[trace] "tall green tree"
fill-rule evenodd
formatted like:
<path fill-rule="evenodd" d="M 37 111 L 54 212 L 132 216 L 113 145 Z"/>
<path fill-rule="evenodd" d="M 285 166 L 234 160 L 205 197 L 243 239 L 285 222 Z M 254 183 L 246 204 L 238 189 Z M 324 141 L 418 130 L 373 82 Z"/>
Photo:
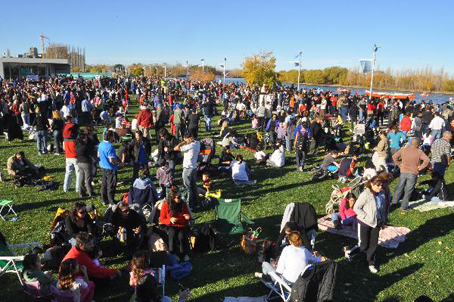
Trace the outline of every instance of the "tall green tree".
<path fill-rule="evenodd" d="M 272 54 L 272 52 L 265 52 L 263 53 L 255 54 L 249 57 L 246 57 L 244 62 L 242 64 L 243 72 L 243 76 L 247 83 L 251 85 L 256 84 L 260 85 L 266 84 L 269 86 L 274 86 L 278 81 L 278 74 L 275 70 L 276 66 L 276 58 Z"/>

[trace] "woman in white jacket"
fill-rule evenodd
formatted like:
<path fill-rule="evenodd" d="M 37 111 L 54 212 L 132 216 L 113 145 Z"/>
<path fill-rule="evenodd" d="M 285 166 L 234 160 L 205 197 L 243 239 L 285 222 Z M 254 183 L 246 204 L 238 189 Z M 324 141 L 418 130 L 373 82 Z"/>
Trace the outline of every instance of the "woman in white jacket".
<path fill-rule="evenodd" d="M 386 220 L 385 199 L 384 194 L 379 194 L 382 190 L 383 182 L 378 176 L 375 176 L 366 183 L 366 188 L 360 195 L 353 208 L 354 212 L 357 214 L 358 228 L 358 245 L 349 250 L 345 250 L 345 255 L 348 259 L 353 255 L 359 252 L 365 252 L 370 271 L 374 274 L 378 272 L 377 268 L 375 266 L 375 254 L 378 244 L 379 232 Z"/>

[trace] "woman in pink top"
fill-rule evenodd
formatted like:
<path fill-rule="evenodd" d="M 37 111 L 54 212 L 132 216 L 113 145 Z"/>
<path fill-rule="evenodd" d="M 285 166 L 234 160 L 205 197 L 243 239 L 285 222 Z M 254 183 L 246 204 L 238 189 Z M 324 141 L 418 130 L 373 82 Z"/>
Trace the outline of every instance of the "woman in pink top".
<path fill-rule="evenodd" d="M 353 193 L 349 192 L 342 200 L 339 207 L 339 213 L 336 213 L 332 214 L 331 219 L 333 223 L 336 228 L 340 228 L 342 225 L 345 226 L 351 226 L 355 224 L 356 220 L 356 214 L 353 209 L 353 207 L 356 201 L 356 197 Z"/>

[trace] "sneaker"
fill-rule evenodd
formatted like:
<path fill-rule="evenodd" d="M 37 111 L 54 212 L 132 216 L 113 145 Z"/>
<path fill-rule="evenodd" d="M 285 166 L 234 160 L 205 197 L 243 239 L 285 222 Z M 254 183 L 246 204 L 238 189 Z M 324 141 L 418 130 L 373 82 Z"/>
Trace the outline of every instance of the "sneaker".
<path fill-rule="evenodd" d="M 190 258 L 186 253 L 183 258 L 183 261 L 188 262 L 186 261 L 190 261 Z"/>
<path fill-rule="evenodd" d="M 378 273 L 378 269 L 373 265 L 369 265 L 369 267 L 368 267 L 370 271 L 372 274 L 376 274 Z"/>

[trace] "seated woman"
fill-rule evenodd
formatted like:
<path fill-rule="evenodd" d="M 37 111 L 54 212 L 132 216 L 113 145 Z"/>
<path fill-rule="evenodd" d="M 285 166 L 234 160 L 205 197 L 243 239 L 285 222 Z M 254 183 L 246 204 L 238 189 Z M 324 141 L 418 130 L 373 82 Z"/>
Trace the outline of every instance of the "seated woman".
<path fill-rule="evenodd" d="M 248 167 L 246 162 L 243 161 L 243 156 L 241 155 L 237 155 L 234 161 L 232 161 L 231 166 L 232 175 L 232 179 L 237 182 L 245 182 L 245 183 L 249 182 L 249 176 L 251 172 Z"/>
<path fill-rule="evenodd" d="M 89 280 L 85 266 L 79 266 L 77 260 L 73 259 L 68 259 L 61 264 L 58 282 L 58 290 L 61 292 L 67 291 L 71 291 L 73 295 L 73 301 L 87 302 L 91 302 L 93 299 L 95 286 L 93 282 Z M 54 301 L 60 301 L 57 294 Z M 64 301 L 68 301 L 65 298 Z"/>
<path fill-rule="evenodd" d="M 141 278 L 138 282 L 136 289 L 136 293 L 135 302 L 172 302 L 172 299 L 166 296 L 161 296 L 160 294 L 161 290 L 158 287 L 158 283 L 155 277 L 149 274 L 148 274 Z M 178 302 L 185 302 L 190 294 L 189 288 L 184 290 L 180 290 Z"/>
<path fill-rule="evenodd" d="M 43 296 L 49 295 L 51 292 L 51 286 L 54 282 L 54 278 L 53 278 L 51 273 L 42 272 L 41 267 L 41 260 L 37 254 L 28 254 L 24 257 L 23 264 L 23 270 L 22 272 L 25 282 L 34 282 L 38 281 L 40 286 L 40 295 Z"/>
<path fill-rule="evenodd" d="M 146 232 L 146 222 L 145 217 L 141 215 L 135 211 L 129 208 L 129 204 L 121 203 L 112 216 L 112 224 L 114 225 L 114 229 L 120 232 L 124 229 L 126 230 L 126 235 L 127 253 L 128 257 L 132 257 L 135 253 L 142 245 Z"/>
<path fill-rule="evenodd" d="M 356 226 L 356 214 L 353 210 L 353 207 L 356 201 L 356 197 L 353 193 L 349 192 L 341 201 L 339 208 L 339 212 L 332 214 L 331 219 L 336 229 L 342 226 Z"/>
<path fill-rule="evenodd" d="M 283 167 L 285 164 L 285 150 L 281 140 L 277 140 L 276 146 L 277 148 L 271 155 L 267 162 L 266 161 L 267 166 L 278 167 Z"/>
<path fill-rule="evenodd" d="M 423 185 L 427 184 L 429 187 L 421 192 L 422 194 L 422 198 L 423 198 L 428 201 L 432 201 L 441 202 L 446 201 L 447 199 L 448 194 L 445 182 L 443 178 L 439 173 L 434 171 L 431 175 L 431 179 L 424 181 L 419 184 Z"/>
<path fill-rule="evenodd" d="M 189 249 L 189 240 L 188 242 L 190 228 L 189 227 L 189 223 L 191 216 L 188 206 L 182 199 L 181 194 L 178 190 L 172 189 L 168 195 L 165 202 L 163 203 L 160 214 L 159 223 L 165 225 L 169 239 L 169 252 L 173 254 L 177 253 L 179 257 L 183 257 L 183 261 L 189 261 L 190 259 L 188 255 Z"/>
<path fill-rule="evenodd" d="M 75 203 L 71 212 L 65 219 L 65 227 L 67 234 L 73 238 L 81 232 L 86 232 L 90 234 L 95 235 L 95 227 L 93 221 L 87 213 L 87 207 L 85 203 L 79 201 Z M 96 242 L 96 237 L 95 240 Z"/>
<path fill-rule="evenodd" d="M 321 261 L 321 258 L 316 251 L 312 255 L 309 250 L 302 246 L 302 240 L 299 232 L 293 231 L 288 235 L 289 243 L 291 244 L 284 248 L 279 259 L 276 270 L 270 263 L 263 262 L 262 266 L 263 274 L 269 274 L 269 272 L 275 271 L 282 275 L 283 279 L 290 285 L 293 285 L 305 269 L 307 265 Z"/>

